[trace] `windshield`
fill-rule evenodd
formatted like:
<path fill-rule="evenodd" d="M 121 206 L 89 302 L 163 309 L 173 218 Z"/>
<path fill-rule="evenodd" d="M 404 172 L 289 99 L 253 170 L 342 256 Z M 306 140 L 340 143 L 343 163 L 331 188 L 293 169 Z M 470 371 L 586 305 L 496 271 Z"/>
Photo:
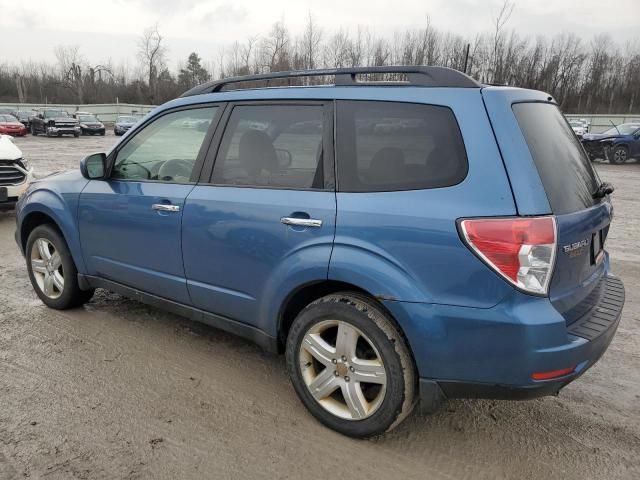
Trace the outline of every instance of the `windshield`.
<path fill-rule="evenodd" d="M 132 116 L 119 116 L 117 120 L 118 123 L 135 123 L 137 122 L 137 118 Z"/>
<path fill-rule="evenodd" d="M 0 122 L 9 122 L 9 123 L 13 122 L 17 122 L 17 119 L 11 115 L 0 115 Z"/>
<path fill-rule="evenodd" d="M 68 113 L 66 111 L 58 110 L 46 110 L 48 111 L 44 111 L 44 118 L 68 117 Z"/>
<path fill-rule="evenodd" d="M 98 120 L 95 116 L 91 115 L 78 115 L 78 120 L 82 122 L 98 122 Z"/>
<path fill-rule="evenodd" d="M 606 135 L 630 135 L 640 128 L 640 124 L 621 124 L 608 130 L 603 133 Z"/>

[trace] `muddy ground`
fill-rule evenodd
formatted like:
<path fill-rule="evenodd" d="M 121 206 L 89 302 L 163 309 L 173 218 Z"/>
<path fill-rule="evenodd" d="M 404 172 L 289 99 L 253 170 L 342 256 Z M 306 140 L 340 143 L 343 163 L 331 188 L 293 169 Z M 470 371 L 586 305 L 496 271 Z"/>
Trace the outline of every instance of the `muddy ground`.
<path fill-rule="evenodd" d="M 13 240 L 14 214 L 0 212 L 0 479 L 29 478 L 68 479 L 334 478 L 453 479 L 535 478 L 592 479 L 640 479 L 640 165 L 597 165 L 601 176 L 615 185 L 615 218 L 608 242 L 614 268 L 627 286 L 627 303 L 617 336 L 600 362 L 577 381 L 565 388 L 559 397 L 522 402 L 492 401 L 451 401 L 441 413 L 426 417 L 414 414 L 398 428 L 382 438 L 370 441 L 350 440 L 321 426 L 303 409 L 287 379 L 283 359 L 263 353 L 254 344 L 101 290 L 85 308 L 61 313 L 44 307 L 30 288 L 23 260 Z M 40 173 L 76 167 L 80 156 L 113 145 L 114 136 L 50 139 L 27 137 L 16 141 Z"/>

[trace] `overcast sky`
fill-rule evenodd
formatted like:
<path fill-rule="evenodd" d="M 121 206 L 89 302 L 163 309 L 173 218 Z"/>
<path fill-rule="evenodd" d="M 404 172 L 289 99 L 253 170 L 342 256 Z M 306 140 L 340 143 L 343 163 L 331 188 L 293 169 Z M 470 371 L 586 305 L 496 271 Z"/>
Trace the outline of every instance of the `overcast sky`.
<path fill-rule="evenodd" d="M 488 30 L 503 0 L 266 0 L 258 1 L 236 0 L 32 0 L 28 2 L 0 0 L 0 62 L 19 62 L 26 59 L 54 61 L 53 48 L 57 45 L 79 45 L 85 57 L 94 62 L 112 59 L 115 64 L 126 61 L 133 66 L 135 60 L 136 38 L 146 27 L 157 22 L 166 38 L 171 67 L 195 50 L 208 62 L 216 58 L 218 48 L 249 36 L 268 32 L 272 23 L 283 18 L 293 34 L 300 33 L 310 12 L 324 30 L 329 32 L 340 27 L 353 28 L 363 24 L 378 32 L 391 34 L 395 30 L 421 26 L 428 15 L 436 28 L 466 35 Z M 621 45 L 628 41 L 640 41 L 640 0 L 615 0 L 615 13 L 606 7 L 607 0 L 515 0 L 515 9 L 507 26 L 523 34 L 550 36 L 562 32 L 572 32 L 587 40 L 600 33 L 608 33 Z"/>

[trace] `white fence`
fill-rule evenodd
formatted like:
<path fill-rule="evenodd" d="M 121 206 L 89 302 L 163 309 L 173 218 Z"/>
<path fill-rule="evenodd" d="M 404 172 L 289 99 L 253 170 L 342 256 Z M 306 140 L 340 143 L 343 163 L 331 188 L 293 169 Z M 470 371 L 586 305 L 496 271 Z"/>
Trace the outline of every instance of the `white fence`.
<path fill-rule="evenodd" d="M 142 105 L 122 103 L 106 104 L 86 104 L 82 105 L 66 104 L 37 104 L 31 103 L 27 104 L 9 103 L 0 103 L 0 108 L 10 108 L 14 110 L 30 110 L 42 108 L 59 108 L 65 110 L 71 114 L 80 111 L 89 112 L 95 114 L 102 122 L 113 123 L 118 115 L 129 115 L 142 116 L 156 107 L 152 105 Z"/>
<path fill-rule="evenodd" d="M 601 133 L 613 127 L 624 123 L 636 122 L 640 123 L 640 114 L 615 115 L 605 114 L 592 115 L 588 114 L 568 114 L 565 116 L 569 119 L 583 119 L 591 122 L 589 132 L 592 133 Z"/>

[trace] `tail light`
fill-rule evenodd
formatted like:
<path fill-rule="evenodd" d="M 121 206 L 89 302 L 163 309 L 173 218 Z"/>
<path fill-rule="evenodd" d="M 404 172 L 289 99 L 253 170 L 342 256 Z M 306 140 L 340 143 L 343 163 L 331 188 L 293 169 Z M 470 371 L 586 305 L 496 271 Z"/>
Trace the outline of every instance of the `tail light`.
<path fill-rule="evenodd" d="M 494 270 L 508 281 L 520 289 L 530 293 L 546 295 L 552 275 L 556 252 L 556 231 L 555 218 L 551 216 L 541 217 L 485 218 L 463 220 L 460 225 L 465 239 L 469 247 Z"/>

